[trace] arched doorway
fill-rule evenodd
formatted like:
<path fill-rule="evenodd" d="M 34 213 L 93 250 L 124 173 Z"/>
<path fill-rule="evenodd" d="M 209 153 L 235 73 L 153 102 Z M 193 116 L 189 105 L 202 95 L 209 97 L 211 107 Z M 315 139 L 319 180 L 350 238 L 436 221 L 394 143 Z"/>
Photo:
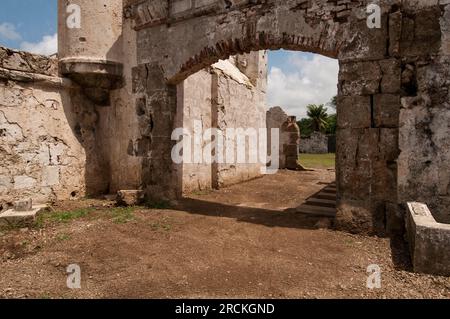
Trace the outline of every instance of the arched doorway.
<path fill-rule="evenodd" d="M 383 233 L 402 227 L 402 217 L 399 211 L 397 176 L 399 149 L 399 117 L 403 93 L 400 80 L 403 66 L 399 45 L 401 33 L 391 19 L 398 18 L 400 7 L 388 3 L 381 5 L 381 27 L 374 27 L 368 24 L 367 3 L 353 2 L 341 6 L 325 1 L 248 1 L 225 3 L 213 1 L 197 3 L 181 0 L 171 3 L 168 8 L 164 4 L 146 2 L 129 6 L 128 11 L 134 19 L 137 36 L 137 52 L 139 66 L 134 70 L 137 94 L 145 97 L 148 104 L 161 118 L 155 123 L 152 150 L 152 158 L 148 160 L 146 182 L 148 195 L 156 197 L 171 197 L 179 194 L 180 174 L 170 159 L 170 151 L 175 143 L 170 138 L 176 115 L 176 92 L 175 85 L 206 66 L 235 54 L 268 49 L 285 49 L 316 53 L 339 59 L 340 65 L 338 101 L 338 118 L 337 173 L 338 208 L 337 223 L 339 227 L 359 232 Z"/>

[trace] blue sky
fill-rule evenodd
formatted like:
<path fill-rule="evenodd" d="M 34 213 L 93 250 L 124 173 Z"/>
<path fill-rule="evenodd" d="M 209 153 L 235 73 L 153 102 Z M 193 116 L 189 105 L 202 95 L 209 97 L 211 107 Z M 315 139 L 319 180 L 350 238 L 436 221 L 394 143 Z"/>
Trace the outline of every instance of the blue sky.
<path fill-rule="evenodd" d="M 0 5 L 0 25 L 12 25 L 15 31 L 21 37 L 4 37 L 0 31 L 0 44 L 8 47 L 19 48 L 23 42 L 37 43 L 41 41 L 45 35 L 54 35 L 57 31 L 57 0 L 1 0 Z"/>
<path fill-rule="evenodd" d="M 295 115 L 299 118 L 305 117 L 307 104 L 314 103 L 319 104 L 328 102 L 337 92 L 337 61 L 314 54 L 279 50 L 269 52 L 269 81 L 267 102 L 268 106 L 281 106 L 290 115 Z M 14 48 L 44 54 L 52 54 L 56 52 L 57 44 L 57 0 L 0 0 L 0 46 Z"/>

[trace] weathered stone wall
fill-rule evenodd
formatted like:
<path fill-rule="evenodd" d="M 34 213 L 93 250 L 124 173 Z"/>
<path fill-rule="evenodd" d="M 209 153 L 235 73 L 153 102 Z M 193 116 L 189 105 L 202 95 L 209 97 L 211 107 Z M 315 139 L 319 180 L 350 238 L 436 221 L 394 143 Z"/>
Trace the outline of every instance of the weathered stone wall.
<path fill-rule="evenodd" d="M 260 161 L 251 163 L 238 163 L 237 152 L 238 148 L 236 135 L 227 134 L 227 128 L 245 131 L 249 129 L 254 130 L 259 134 L 259 129 L 265 129 L 266 121 L 265 92 L 261 90 L 258 86 L 254 87 L 249 78 L 242 74 L 236 78 L 235 73 L 239 71 L 235 66 L 236 71 L 229 70 L 224 68 L 215 67 L 213 79 L 213 115 L 214 113 L 213 125 L 219 129 L 222 133 L 225 141 L 224 150 L 224 159 L 229 151 L 227 147 L 228 142 L 232 145 L 235 156 L 235 163 L 220 163 L 214 166 L 213 186 L 219 188 L 225 186 L 234 184 L 261 176 L 261 169 L 264 165 Z M 249 150 L 251 146 L 248 137 L 245 147 L 247 159 L 249 156 Z M 264 77 L 259 80 L 265 82 Z"/>
<path fill-rule="evenodd" d="M 295 170 L 299 169 L 298 159 L 299 157 L 300 131 L 300 129 L 297 124 L 297 120 L 295 116 L 289 116 L 286 122 L 282 126 L 280 134 L 282 135 L 281 139 L 283 144 L 279 145 L 283 148 L 283 151 L 285 158 L 286 168 L 291 170 Z"/>
<path fill-rule="evenodd" d="M 288 119 L 288 115 L 285 113 L 281 107 L 277 106 L 278 107 L 273 107 L 268 110 L 266 114 L 266 125 L 268 132 L 267 134 L 268 138 L 267 149 L 268 147 L 269 156 L 271 155 L 272 143 L 272 138 L 271 129 L 279 129 L 279 169 L 286 169 L 286 158 L 285 149 L 283 146 L 286 142 L 283 135 L 281 133 L 282 128 L 284 123 L 286 123 Z"/>
<path fill-rule="evenodd" d="M 212 127 L 212 79 L 212 75 L 209 70 L 202 70 L 191 76 L 178 86 L 178 102 L 180 105 L 178 111 L 182 113 L 183 121 L 183 126 L 193 137 L 196 132 L 203 133 Z M 194 154 L 191 155 L 191 163 L 183 163 L 183 193 L 189 193 L 195 191 L 207 190 L 212 188 L 212 169 L 211 165 L 202 161 L 202 163 L 194 163 Z M 205 148 L 211 141 L 202 141 L 201 146 L 202 153 L 205 153 Z"/>
<path fill-rule="evenodd" d="M 406 139 L 400 137 L 409 135 L 402 132 L 401 105 L 410 104 L 413 110 L 419 110 L 417 105 L 408 103 L 408 98 L 430 99 L 427 112 L 434 114 L 448 110 L 448 64 L 449 33 L 448 1 L 387 0 L 379 2 L 382 8 L 381 28 L 370 29 L 367 25 L 367 5 L 373 1 L 328 1 L 324 0 L 248 1 L 225 1 L 194 2 L 184 1 L 128 1 L 126 10 L 138 33 L 137 38 L 139 70 L 153 70 L 153 82 L 147 84 L 146 93 L 154 106 L 165 105 L 164 113 L 169 114 L 176 99 L 172 86 L 206 66 L 232 55 L 258 50 L 280 48 L 313 52 L 340 59 L 338 111 L 337 163 L 338 212 L 336 224 L 339 228 L 383 234 L 390 231 L 400 231 L 404 227 L 404 201 L 421 198 L 436 211 L 442 211 L 448 198 L 448 178 L 436 174 L 448 170 L 447 149 L 449 134 L 441 134 L 448 130 L 438 119 L 406 128 L 406 132 L 416 131 Z M 155 170 L 167 172 L 164 176 L 159 175 L 147 192 L 159 196 L 168 196 L 164 189 L 173 189 L 173 166 L 156 164 Z M 411 150 L 434 154 L 429 159 L 413 158 Z M 426 137 L 421 141 L 415 138 L 418 134 Z M 162 156 L 167 150 L 157 147 Z"/>
<path fill-rule="evenodd" d="M 23 197 L 32 197 L 36 203 L 114 193 L 121 189 L 140 189 L 143 183 L 142 162 L 148 154 L 150 120 L 152 116 L 143 104 L 136 103 L 132 91 L 132 68 L 136 63 L 135 58 L 134 33 L 130 28 L 125 41 L 128 41 L 125 52 L 128 58 L 125 62 L 124 85 L 119 89 L 110 91 L 110 106 L 96 106 L 85 94 L 85 90 L 70 80 L 58 76 L 58 61 L 51 58 L 0 48 L 0 150 L 2 157 L 0 168 L 0 205 L 6 206 Z"/>
<path fill-rule="evenodd" d="M 436 219 L 440 222 L 450 223 L 450 90 L 450 3 L 446 1 L 438 1 L 442 6 L 431 6 L 416 14 L 408 12 L 399 15 L 398 20 L 402 18 L 402 32 L 411 36 L 402 36 L 397 54 L 401 57 L 402 71 L 402 87 L 400 117 L 399 140 L 400 155 L 398 161 L 399 170 L 398 177 L 399 202 L 420 201 L 427 204 Z"/>
<path fill-rule="evenodd" d="M 315 154 L 324 154 L 328 153 L 328 138 L 325 134 L 318 132 L 313 132 L 310 137 L 303 137 L 301 138 L 300 147 L 299 146 L 300 153 Z"/>
<path fill-rule="evenodd" d="M 79 88 L 68 80 L 57 77 L 57 60 L 0 48 L 0 152 L 1 156 L 0 171 L 0 209 L 5 208 L 15 200 L 31 197 L 37 202 L 78 198 L 88 193 L 93 194 L 105 191 L 108 187 L 107 175 L 108 169 L 104 165 L 102 149 L 98 142 L 95 128 L 98 118 L 94 105 L 84 98 Z"/>
<path fill-rule="evenodd" d="M 130 28 L 129 21 L 125 21 L 122 35 L 123 47 L 122 53 L 125 58 L 123 62 L 123 84 L 120 88 L 113 90 L 109 93 L 110 106 L 98 107 L 99 119 L 97 130 L 99 140 L 106 151 L 107 161 L 110 172 L 109 183 L 109 193 L 115 194 L 118 190 L 136 190 L 141 189 L 144 182 L 142 163 L 144 159 L 149 156 L 148 151 L 151 138 L 152 123 L 154 115 L 147 107 L 145 100 L 133 94 L 132 70 L 136 63 L 136 47 L 135 32 Z"/>
<path fill-rule="evenodd" d="M 227 136 L 226 132 L 228 128 L 235 129 L 241 128 L 245 130 L 249 128 L 254 129 L 265 128 L 265 101 L 266 69 L 266 64 L 260 66 L 248 57 L 237 56 L 220 62 L 196 73 L 178 85 L 178 114 L 182 116 L 184 128 L 194 136 L 195 131 L 202 132 L 211 128 L 218 129 L 226 139 L 236 145 L 236 136 Z M 239 164 L 236 157 L 233 163 L 217 163 L 209 164 L 204 162 L 200 163 L 183 163 L 183 192 L 187 193 L 200 190 L 223 187 L 251 179 L 261 175 L 262 163 Z M 212 142 L 203 140 L 201 150 L 205 153 L 207 145 Z M 248 69 L 253 75 L 253 82 L 244 74 Z M 225 142 L 223 151 L 224 157 L 228 150 Z M 265 54 L 261 54 L 262 60 L 266 60 Z M 233 147 L 233 152 L 237 152 L 237 147 Z M 258 51 L 254 56 L 261 56 Z M 264 68 L 261 75 L 259 69 Z M 217 142 L 213 142 L 213 146 L 217 146 Z M 249 150 L 248 142 L 245 149 Z M 192 154 L 191 162 L 195 161 Z M 198 127 L 193 128 L 196 122 Z"/>

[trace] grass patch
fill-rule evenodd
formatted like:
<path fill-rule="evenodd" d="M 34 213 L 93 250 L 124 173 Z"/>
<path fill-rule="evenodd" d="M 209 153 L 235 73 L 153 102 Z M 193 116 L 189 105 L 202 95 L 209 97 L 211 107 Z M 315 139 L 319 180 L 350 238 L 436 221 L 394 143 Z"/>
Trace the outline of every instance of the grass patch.
<path fill-rule="evenodd" d="M 164 218 L 164 219 L 161 220 L 157 222 L 151 223 L 150 222 L 150 227 L 152 231 L 158 231 L 160 230 L 165 231 L 169 231 L 172 229 L 172 225 L 171 225 L 169 220 Z"/>
<path fill-rule="evenodd" d="M 135 208 L 133 207 L 116 207 L 118 208 L 114 208 L 111 210 L 109 212 L 112 217 L 112 221 L 117 224 L 124 224 L 129 222 L 135 219 L 135 215 L 134 214 Z"/>
<path fill-rule="evenodd" d="M 328 154 L 300 154 L 299 158 L 299 162 L 305 167 L 307 168 L 318 169 L 334 169 L 335 167 L 336 156 L 332 153 Z"/>
<path fill-rule="evenodd" d="M 171 204 L 167 201 L 148 201 L 145 203 L 145 207 L 151 209 L 155 209 L 160 210 L 169 209 L 171 208 Z"/>
<path fill-rule="evenodd" d="M 38 216 L 36 223 L 36 227 L 41 228 L 45 225 L 46 222 L 61 223 L 67 223 L 74 220 L 82 218 L 87 216 L 95 210 L 91 208 L 87 208 L 85 209 L 79 209 L 72 211 L 62 211 L 46 212 Z"/>

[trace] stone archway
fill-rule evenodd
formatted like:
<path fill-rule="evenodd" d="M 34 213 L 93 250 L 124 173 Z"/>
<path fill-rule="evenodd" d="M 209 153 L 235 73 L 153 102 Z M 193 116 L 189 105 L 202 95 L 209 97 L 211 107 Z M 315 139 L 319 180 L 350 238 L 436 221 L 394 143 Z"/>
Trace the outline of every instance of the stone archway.
<path fill-rule="evenodd" d="M 444 8 L 437 5 L 417 4 L 417 1 L 381 1 L 381 28 L 370 29 L 367 25 L 367 7 L 372 1 L 287 0 L 199 1 L 182 0 L 162 1 L 129 1 L 125 13 L 134 20 L 134 27 L 137 32 L 137 48 L 138 66 L 133 70 L 134 90 L 136 97 L 156 114 L 152 133 L 151 154 L 144 166 L 147 194 L 153 197 L 173 197 L 178 195 L 181 175 L 170 159 L 171 148 L 175 144 L 171 140 L 176 111 L 176 94 L 175 85 L 200 69 L 228 56 L 263 49 L 286 49 L 319 53 L 340 60 L 338 111 L 339 142 L 337 158 L 338 214 L 337 225 L 353 231 L 379 233 L 401 231 L 403 225 L 402 202 L 420 194 L 409 187 L 420 164 L 413 163 L 414 170 L 410 170 L 412 149 L 416 146 L 412 140 L 402 141 L 402 103 L 406 108 L 414 102 L 406 98 L 427 95 L 430 107 L 437 107 L 446 93 L 445 85 L 437 79 L 426 79 L 427 72 L 448 64 L 449 47 L 443 48 L 439 20 Z M 431 161 L 435 167 L 442 167 L 446 156 Z M 432 188 L 443 181 L 432 180 L 427 187 Z M 428 190 L 428 200 L 439 205 Z M 413 36 L 407 36 L 405 31 L 412 32 Z"/>

